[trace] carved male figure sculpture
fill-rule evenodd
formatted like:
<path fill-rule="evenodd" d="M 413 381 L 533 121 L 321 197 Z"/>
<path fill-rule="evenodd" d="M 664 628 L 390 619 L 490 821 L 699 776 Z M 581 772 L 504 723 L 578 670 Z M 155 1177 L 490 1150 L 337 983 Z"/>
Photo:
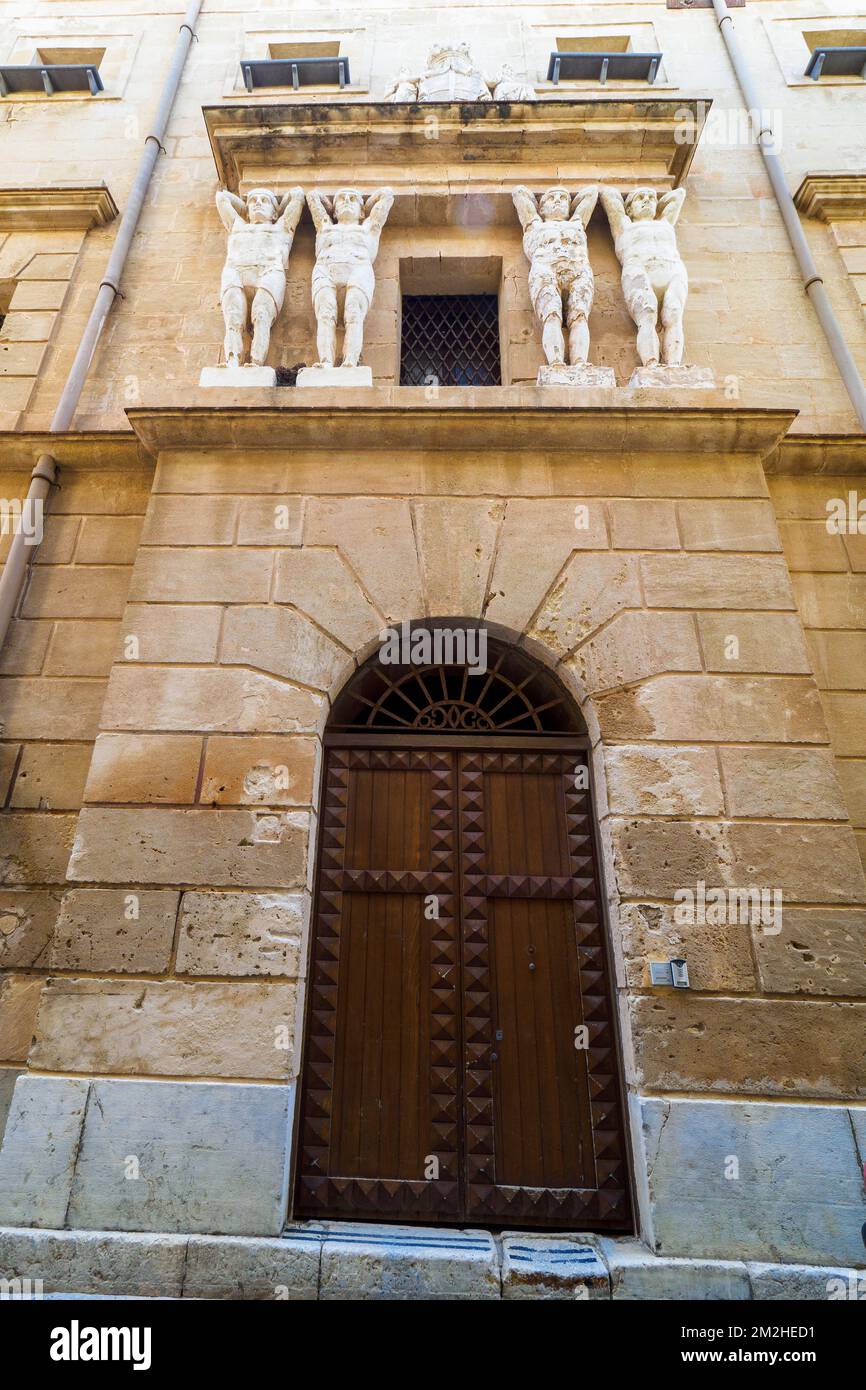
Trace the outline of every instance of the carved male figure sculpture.
<path fill-rule="evenodd" d="M 678 250 L 675 227 L 685 199 L 684 188 L 666 192 L 660 197 L 652 188 L 637 188 L 624 199 L 615 189 L 603 188 L 600 196 L 613 234 L 616 253 L 621 265 L 621 281 L 626 304 L 637 328 L 637 351 L 643 365 L 679 367 L 682 362 L 684 347 L 683 316 L 688 290 L 687 272 Z M 657 328 L 660 316 L 663 332 L 661 344 Z"/>
<path fill-rule="evenodd" d="M 389 85 L 384 94 L 385 100 L 395 103 L 415 103 L 418 99 L 418 78 L 413 76 L 410 70 L 404 67 L 393 82 Z"/>
<path fill-rule="evenodd" d="M 576 193 L 573 203 L 567 188 L 551 187 L 538 200 L 528 188 L 520 186 L 511 194 L 524 232 L 523 247 L 530 264 L 528 287 L 534 310 L 542 326 L 542 343 L 547 363 L 552 366 L 586 364 L 589 347 L 589 315 L 594 295 L 594 277 L 589 261 L 585 228 L 598 200 L 598 188 L 588 187 Z M 565 321 L 568 331 L 568 358 L 563 330 L 563 299 L 565 303 Z"/>
<path fill-rule="evenodd" d="M 227 367 L 238 367 L 243 364 L 245 331 L 248 321 L 248 301 L 252 298 L 249 313 L 253 329 L 249 363 L 259 368 L 265 364 L 269 346 L 271 329 L 284 300 L 286 285 L 286 272 L 294 235 L 304 204 L 303 189 L 295 187 L 281 199 L 271 190 L 260 188 L 251 190 L 244 199 L 225 190 L 217 191 L 216 204 L 220 217 L 228 232 L 227 253 L 221 279 L 221 304 L 225 326 L 224 352 Z"/>
<path fill-rule="evenodd" d="M 317 368 L 335 366 L 338 313 L 341 302 L 345 328 L 342 367 L 358 366 L 363 343 L 364 322 L 374 293 L 375 281 L 373 266 L 377 255 L 381 233 L 394 200 L 394 192 L 388 188 L 379 189 L 367 198 L 357 189 L 344 188 L 335 192 L 332 201 L 315 190 L 307 195 L 307 201 L 316 229 L 316 259 L 312 277 L 312 294 L 317 324 Z"/>
<path fill-rule="evenodd" d="M 535 101 L 537 97 L 534 87 L 516 77 L 512 67 L 509 63 L 503 63 L 498 76 L 492 84 L 493 88 L 493 100 L 503 102 L 516 102 Z"/>

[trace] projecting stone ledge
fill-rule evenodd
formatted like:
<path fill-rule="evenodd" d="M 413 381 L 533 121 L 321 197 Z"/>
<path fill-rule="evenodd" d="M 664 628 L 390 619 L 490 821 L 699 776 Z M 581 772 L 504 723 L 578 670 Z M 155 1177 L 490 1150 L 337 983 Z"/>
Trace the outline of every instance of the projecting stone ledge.
<path fill-rule="evenodd" d="M 360 365 L 355 367 L 347 366 L 320 366 L 306 367 L 299 370 L 296 379 L 296 388 L 342 388 L 373 387 L 372 369 L 368 366 Z"/>
<path fill-rule="evenodd" d="M 198 385 L 203 388 L 220 388 L 225 390 L 244 389 L 270 389 L 276 386 L 276 369 L 266 366 L 255 366 L 248 364 L 240 366 L 227 366 L 202 369 Z"/>

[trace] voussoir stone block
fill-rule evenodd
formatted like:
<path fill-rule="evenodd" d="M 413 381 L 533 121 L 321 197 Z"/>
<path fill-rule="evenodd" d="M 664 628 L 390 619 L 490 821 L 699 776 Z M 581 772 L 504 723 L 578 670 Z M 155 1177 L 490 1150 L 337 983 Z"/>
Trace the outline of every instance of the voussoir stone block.
<path fill-rule="evenodd" d="M 700 671 L 703 665 L 692 618 L 687 614 L 626 611 L 616 614 L 603 630 L 583 644 L 565 664 L 577 674 L 583 686 L 589 694 L 630 684 L 664 672 L 679 671 Z"/>
<path fill-rule="evenodd" d="M 223 1234 L 278 1235 L 285 1218 L 288 1144 L 291 1119 L 291 1087 L 270 1085 L 109 1079 L 94 1081 L 69 1204 L 69 1226 L 100 1230 L 129 1230 Z M 139 1178 L 128 1178 L 127 1156 L 137 1158 Z"/>
<path fill-rule="evenodd" d="M 301 951 L 309 915 L 309 897 L 305 894 L 272 893 L 268 894 L 186 892 L 183 896 L 176 967 L 179 974 L 230 976 L 240 975 L 297 976 L 301 967 Z"/>
<path fill-rule="evenodd" d="M 213 887 L 303 886 L 306 880 L 309 813 L 301 811 L 84 807 L 81 813 L 67 875 L 71 881 L 122 885 L 183 883 Z"/>
<path fill-rule="evenodd" d="M 275 602 L 291 604 L 312 619 L 351 651 L 358 651 L 381 631 L 384 622 L 336 549 L 317 549 L 307 546 L 302 549 L 286 551 L 278 555 L 276 563 Z"/>
<path fill-rule="evenodd" d="M 9 1112 L 0 1155 L 0 1225 L 61 1227 L 65 1224 L 73 1176 L 90 1082 L 82 1079 L 36 1076 L 25 1073 L 18 1078 Z"/>
<path fill-rule="evenodd" d="M 49 1071 L 77 1070 L 86 1072 L 282 1079 L 291 1067 L 296 1000 L 295 986 L 289 982 L 213 983 L 208 982 L 95 980 L 60 977 L 48 980 L 30 1064 Z"/>
<path fill-rule="evenodd" d="M 349 655 L 302 615 L 287 607 L 278 605 L 266 607 L 233 607 L 228 609 L 225 616 L 220 651 L 221 664 L 247 666 L 327 691 L 349 665 Z"/>
<path fill-rule="evenodd" d="M 247 1239 L 227 1236 L 216 1238 L 193 1236 L 189 1239 L 182 1296 L 193 1298 L 246 1300 L 317 1300 L 322 1237 L 318 1231 L 293 1228 L 292 1233 L 279 1238 Z"/>
<path fill-rule="evenodd" d="M 528 630 L 528 635 L 544 644 L 560 655 L 565 655 L 623 608 L 640 608 L 642 604 L 638 574 L 638 561 L 634 556 L 619 554 L 575 554 L 563 577 L 547 596 Z"/>
<path fill-rule="evenodd" d="M 320 1299 L 327 1300 L 431 1300 L 470 1301 L 499 1298 L 501 1293 L 497 1251 L 491 1234 L 482 1230 L 445 1232 L 412 1227 L 375 1228 L 347 1225 L 326 1227 L 321 1259 Z"/>
<path fill-rule="evenodd" d="M 313 498 L 309 500 L 305 520 L 304 545 L 336 547 L 356 572 L 366 591 L 388 622 L 421 616 L 425 611 L 418 559 L 408 500 L 354 497 L 334 499 Z"/>
<path fill-rule="evenodd" d="M 418 502 L 415 509 L 419 555 L 429 610 L 432 615 L 477 617 L 482 613 L 490 567 L 505 508 L 505 503 L 483 499 L 428 497 Z"/>
<path fill-rule="evenodd" d="M 574 550 L 605 550 L 609 541 L 602 500 L 576 498 L 570 499 L 508 499 L 486 609 L 488 619 L 509 625 L 518 631 L 522 631 L 556 580 L 559 572 Z M 539 536 L 545 537 L 543 547 L 538 544 Z"/>
<path fill-rule="evenodd" d="M 656 1249 L 664 1255 L 863 1267 L 866 1257 L 860 1233 L 866 1214 L 861 1172 L 852 1126 L 866 1117 L 866 1108 L 754 1101 L 641 1098 L 639 1104 L 648 1162 L 651 1221 Z M 600 1241 L 615 1278 L 605 1240 Z M 756 1056 L 761 1052 L 761 1040 L 754 1040 Z"/>

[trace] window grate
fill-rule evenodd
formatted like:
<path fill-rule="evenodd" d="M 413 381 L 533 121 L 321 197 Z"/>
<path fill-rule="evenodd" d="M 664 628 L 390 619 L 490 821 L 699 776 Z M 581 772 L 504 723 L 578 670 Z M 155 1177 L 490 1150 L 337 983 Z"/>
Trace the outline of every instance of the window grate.
<path fill-rule="evenodd" d="M 432 296 L 405 295 L 402 302 L 401 385 L 492 386 L 501 385 L 498 298 L 495 294 Z"/>

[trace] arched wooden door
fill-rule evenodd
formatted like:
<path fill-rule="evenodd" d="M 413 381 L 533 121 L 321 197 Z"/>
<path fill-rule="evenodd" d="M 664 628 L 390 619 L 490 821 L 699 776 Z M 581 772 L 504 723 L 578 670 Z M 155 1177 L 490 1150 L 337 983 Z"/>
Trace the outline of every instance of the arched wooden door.
<path fill-rule="evenodd" d="M 298 1135 L 295 1216 L 631 1230 L 631 1208 L 619 1062 L 584 734 L 575 708 L 555 679 L 516 648 L 490 641 L 486 675 L 472 675 L 462 666 L 384 667 L 375 660 L 359 672 L 336 703 L 327 739 Z"/>

